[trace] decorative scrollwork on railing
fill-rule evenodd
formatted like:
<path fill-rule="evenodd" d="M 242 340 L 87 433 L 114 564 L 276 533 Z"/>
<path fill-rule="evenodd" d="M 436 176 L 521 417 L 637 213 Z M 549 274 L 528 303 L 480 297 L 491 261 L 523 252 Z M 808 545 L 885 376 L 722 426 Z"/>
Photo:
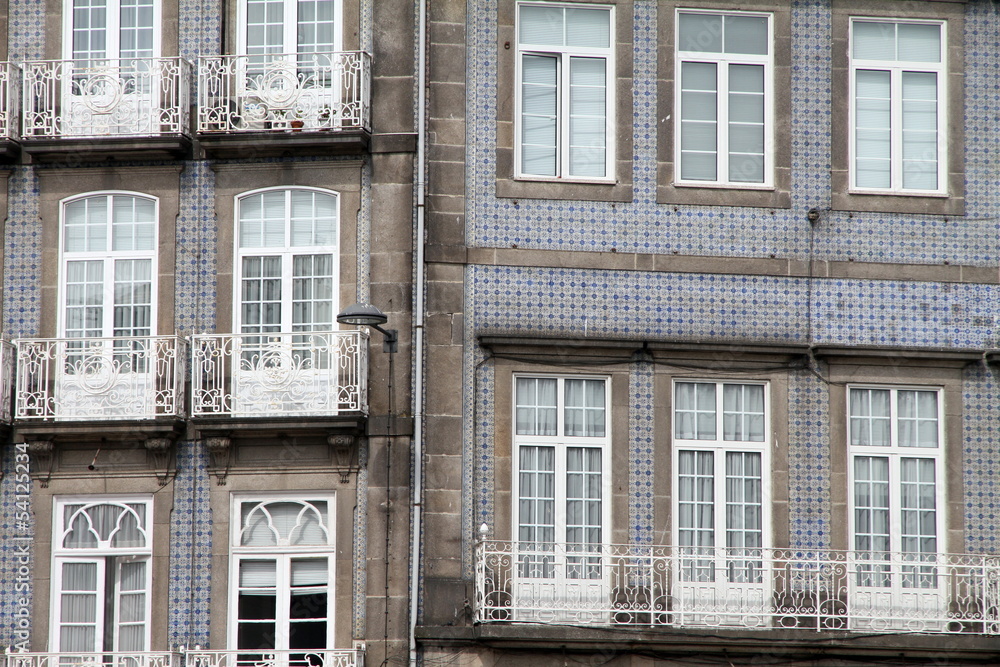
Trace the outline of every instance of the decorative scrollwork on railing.
<path fill-rule="evenodd" d="M 18 359 L 16 415 L 17 419 L 152 419 L 165 416 L 183 416 L 183 391 L 185 372 L 186 342 L 178 337 L 138 337 L 134 338 L 60 339 L 24 339 L 17 341 Z"/>
<path fill-rule="evenodd" d="M 367 359 L 361 341 L 366 339 L 359 331 L 331 332 L 272 333 L 229 335 L 201 335 L 192 337 L 192 408 L 194 416 L 279 416 L 300 415 L 325 416 L 346 412 L 367 412 L 366 393 Z"/>
<path fill-rule="evenodd" d="M 197 132 L 201 133 L 224 132 L 297 131 L 370 131 L 370 55 L 364 52 L 320 52 L 316 53 L 201 57 L 198 62 L 199 91 Z"/>
<path fill-rule="evenodd" d="M 173 652 L 154 652 L 132 651 L 125 653 L 77 653 L 55 652 L 15 652 L 7 651 L 6 656 L 6 667 L 180 667 L 181 655 Z"/>
<path fill-rule="evenodd" d="M 541 544 L 483 540 L 476 547 L 475 619 L 480 622 L 519 621 L 538 623 L 762 629 L 778 628 L 823 631 L 954 633 L 999 634 L 1000 626 L 1000 558 L 974 555 L 883 553 L 876 554 L 847 551 L 799 552 L 790 550 L 755 548 L 738 549 L 641 545 Z"/>
<path fill-rule="evenodd" d="M 185 667 L 361 667 L 363 663 L 363 651 L 359 649 L 312 649 L 290 650 L 203 650 L 197 648 L 184 650 Z"/>
<path fill-rule="evenodd" d="M 24 63 L 23 125 L 25 138 L 181 135 L 188 131 L 190 115 L 190 63 L 180 58 L 138 58 L 134 59 L 107 59 L 84 61 L 37 61 Z"/>

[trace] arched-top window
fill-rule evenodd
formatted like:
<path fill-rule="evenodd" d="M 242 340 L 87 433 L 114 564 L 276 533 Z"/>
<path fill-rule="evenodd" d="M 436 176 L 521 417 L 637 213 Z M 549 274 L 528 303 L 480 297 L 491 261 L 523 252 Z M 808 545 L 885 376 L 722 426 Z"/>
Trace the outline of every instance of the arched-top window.
<path fill-rule="evenodd" d="M 63 203 L 61 227 L 61 305 L 60 336 L 81 338 L 150 336 L 155 333 L 155 315 L 157 228 L 157 202 L 154 198 L 128 193 L 102 193 L 75 198 Z"/>
<path fill-rule="evenodd" d="M 305 188 L 267 190 L 246 194 L 237 199 L 236 326 L 240 333 L 308 332 L 333 330 L 338 306 L 339 261 L 338 250 L 339 203 L 337 193 Z"/>
<path fill-rule="evenodd" d="M 149 650 L 150 643 L 151 579 L 150 562 L 152 550 L 151 521 L 152 500 L 148 497 L 107 497 L 90 499 L 56 499 L 53 525 L 52 616 L 51 650 L 80 654 L 107 652 L 124 653 Z"/>

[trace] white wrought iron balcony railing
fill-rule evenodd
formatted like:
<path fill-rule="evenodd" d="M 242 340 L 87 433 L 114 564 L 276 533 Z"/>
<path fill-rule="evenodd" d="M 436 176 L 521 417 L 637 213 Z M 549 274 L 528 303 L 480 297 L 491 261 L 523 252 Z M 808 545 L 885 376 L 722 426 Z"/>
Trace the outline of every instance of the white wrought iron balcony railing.
<path fill-rule="evenodd" d="M 9 62 L 0 62 L 0 139 L 18 139 L 19 135 L 21 75 L 21 69 L 16 65 Z"/>
<path fill-rule="evenodd" d="M 351 649 L 310 649 L 288 650 L 255 649 L 237 650 L 202 650 L 198 648 L 184 650 L 185 667 L 364 667 L 364 649 L 359 647 Z"/>
<path fill-rule="evenodd" d="M 141 420 L 184 416 L 184 385 L 186 377 L 187 344 L 184 339 L 174 336 L 156 337 L 104 338 L 17 339 L 17 373 L 15 419 L 20 420 Z"/>
<path fill-rule="evenodd" d="M 13 652 L 8 649 L 5 653 L 5 667 L 180 667 L 180 654 L 172 652 L 138 652 L 134 651 L 89 653 L 42 652 Z"/>
<path fill-rule="evenodd" d="M 25 139 L 83 138 L 94 137 L 143 137 L 186 134 L 190 125 L 190 102 L 191 64 L 183 59 L 175 58 L 152 58 L 37 61 L 23 63 L 23 87 L 22 134 Z"/>
<path fill-rule="evenodd" d="M 258 417 L 331 416 L 346 412 L 367 413 L 367 335 L 359 331 L 201 335 L 192 336 L 192 417 Z"/>
<path fill-rule="evenodd" d="M 736 630 L 791 629 L 827 631 L 1000 634 L 1000 556 L 846 552 L 842 551 L 806 552 L 757 548 L 736 549 L 634 545 L 590 545 L 525 543 L 485 540 L 476 546 L 475 620 L 479 622 L 520 622 L 580 625 L 726 628 Z"/>
<path fill-rule="evenodd" d="M 290 54 L 232 55 L 198 58 L 198 104 L 197 133 L 226 133 L 278 131 L 301 132 L 370 130 L 371 56 L 365 51 Z"/>
<path fill-rule="evenodd" d="M 14 345 L 4 340 L 0 340 L 0 423 L 10 424 L 12 417 L 12 402 L 15 374 L 15 358 L 16 354 Z"/>

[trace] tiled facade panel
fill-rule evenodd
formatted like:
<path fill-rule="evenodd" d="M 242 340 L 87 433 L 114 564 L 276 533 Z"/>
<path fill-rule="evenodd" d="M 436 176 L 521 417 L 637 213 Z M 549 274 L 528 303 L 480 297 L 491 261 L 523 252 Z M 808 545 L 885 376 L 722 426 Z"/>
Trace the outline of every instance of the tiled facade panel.
<path fill-rule="evenodd" d="M 467 447 L 474 443 L 474 451 L 467 451 L 467 492 L 475 490 L 470 530 L 485 522 L 492 526 L 494 477 L 493 466 L 493 371 L 475 350 L 478 334 L 514 334 L 581 339 L 588 337 L 642 340 L 680 340 L 753 343 L 806 343 L 809 288 L 806 279 L 482 266 L 468 269 L 467 386 L 475 388 L 473 403 L 467 406 Z M 816 279 L 812 292 L 812 342 L 817 345 L 964 348 L 995 347 L 994 319 L 1000 299 L 996 286 L 908 282 Z M 827 385 L 812 372 L 789 373 L 788 409 L 789 541 L 799 548 L 830 548 L 830 399 Z M 975 363 L 967 369 L 964 396 L 964 468 L 968 550 L 994 552 L 999 488 L 995 490 L 1000 430 L 995 425 L 996 371 Z M 641 361 L 631 368 L 630 397 L 629 539 L 644 541 L 659 524 L 651 500 L 653 413 L 667 403 L 652 390 L 652 365 Z"/>
<path fill-rule="evenodd" d="M 965 525 L 966 550 L 971 553 L 999 553 L 1000 549 L 1000 472 L 997 465 L 1000 460 L 1000 422 L 997 418 L 997 407 L 1000 403 L 1000 372 L 996 367 L 977 364 L 966 368 L 963 396 L 963 461 Z"/>
<path fill-rule="evenodd" d="M 630 543 L 663 543 L 666 533 L 662 516 L 659 522 L 655 522 L 654 489 L 654 410 L 653 365 L 648 358 L 635 359 L 631 366 L 628 403 L 629 407 L 629 537 Z"/>
<path fill-rule="evenodd" d="M 788 462 L 789 544 L 800 549 L 824 549 L 830 547 L 831 498 L 830 493 L 830 430 L 829 393 L 827 385 L 815 375 L 806 371 L 788 373 L 789 382 L 788 399 Z"/>
<path fill-rule="evenodd" d="M 3 330 L 10 338 L 38 335 L 41 304 L 40 294 L 41 276 L 40 267 L 42 255 L 41 248 L 42 228 L 38 210 L 38 180 L 33 168 L 28 166 L 17 166 L 12 170 L 8 180 L 8 209 L 5 227 L 4 250 Z"/>
<path fill-rule="evenodd" d="M 26 482 L 24 473 L 27 454 L 12 447 L 4 447 L 0 452 L 0 470 L 3 474 L 0 484 L 0 582 L 4 582 L 0 590 L 0 646 L 27 648 L 31 606 L 33 602 L 30 579 L 31 566 L 33 560 L 34 518 L 29 512 L 25 515 L 30 503 L 30 482 Z"/>
<path fill-rule="evenodd" d="M 214 175 L 206 161 L 188 161 L 181 175 L 180 212 L 176 230 L 176 287 L 175 326 L 178 334 L 187 335 L 215 330 L 216 304 L 216 274 L 215 269 L 217 256 Z"/>
<path fill-rule="evenodd" d="M 174 501 L 170 530 L 170 573 L 168 611 L 168 634 L 170 647 L 209 645 L 209 606 L 211 589 L 212 519 L 209 503 L 209 478 L 206 453 L 200 443 L 180 442 L 177 448 L 177 476 L 174 481 Z"/>
<path fill-rule="evenodd" d="M 995 186 L 995 157 L 991 149 L 1000 139 L 1000 130 L 994 120 L 998 94 L 995 54 L 1000 50 L 992 4 L 980 2 L 966 4 L 965 70 L 966 94 L 966 217 L 959 221 L 938 216 L 827 212 L 812 232 L 804 214 L 813 206 L 823 210 L 830 206 L 831 114 L 830 0 L 792 2 L 792 205 L 792 209 L 713 207 L 656 204 L 656 157 L 659 125 L 656 112 L 657 3 L 651 0 L 635 0 L 633 21 L 634 97 L 632 117 L 618 120 L 631 123 L 634 140 L 633 202 L 621 203 L 496 198 L 495 194 L 497 2 L 470 2 L 469 143 L 467 150 L 468 242 L 475 246 L 592 251 L 608 251 L 741 257 L 777 257 L 898 263 L 988 265 L 1000 260 L 995 217 L 1000 198 Z"/>

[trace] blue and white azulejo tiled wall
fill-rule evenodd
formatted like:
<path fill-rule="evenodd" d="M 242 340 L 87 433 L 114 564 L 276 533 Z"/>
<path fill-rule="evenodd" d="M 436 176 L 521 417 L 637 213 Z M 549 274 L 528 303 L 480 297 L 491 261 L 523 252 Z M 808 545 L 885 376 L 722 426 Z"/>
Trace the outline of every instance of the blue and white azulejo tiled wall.
<path fill-rule="evenodd" d="M 1000 104 L 1000 17 L 993 2 L 965 4 L 965 217 L 827 212 L 813 231 L 804 214 L 810 207 L 828 208 L 831 200 L 831 13 L 829 0 L 799 0 L 791 3 L 792 44 L 791 209 L 661 205 L 656 202 L 658 3 L 654 0 L 633 0 L 633 49 L 633 200 L 625 203 L 497 198 L 495 194 L 497 93 L 497 0 L 479 0 L 467 4 L 468 66 L 466 176 L 467 243 L 472 247 L 627 252 L 707 256 L 996 267 L 1000 260 L 1000 128 L 995 121 Z M 494 476 L 492 459 L 494 374 L 476 340 L 482 334 L 529 335 L 586 339 L 668 340 L 908 348 L 994 349 L 1000 347 L 1000 285 L 990 284 L 656 272 L 484 265 L 466 269 L 465 388 L 465 522 L 468 547 L 480 523 L 492 524 Z M 830 504 L 829 391 L 813 373 L 789 373 L 788 412 L 789 540 L 803 548 L 829 546 Z M 998 372 L 975 362 L 965 372 L 962 443 L 948 443 L 963 450 L 966 550 L 998 553 L 1000 511 L 1000 412 Z M 647 365 L 639 361 L 630 367 L 629 426 L 629 537 L 635 541 L 647 540 L 652 526 L 664 523 L 648 497 L 650 418 L 667 400 L 654 394 Z"/>

